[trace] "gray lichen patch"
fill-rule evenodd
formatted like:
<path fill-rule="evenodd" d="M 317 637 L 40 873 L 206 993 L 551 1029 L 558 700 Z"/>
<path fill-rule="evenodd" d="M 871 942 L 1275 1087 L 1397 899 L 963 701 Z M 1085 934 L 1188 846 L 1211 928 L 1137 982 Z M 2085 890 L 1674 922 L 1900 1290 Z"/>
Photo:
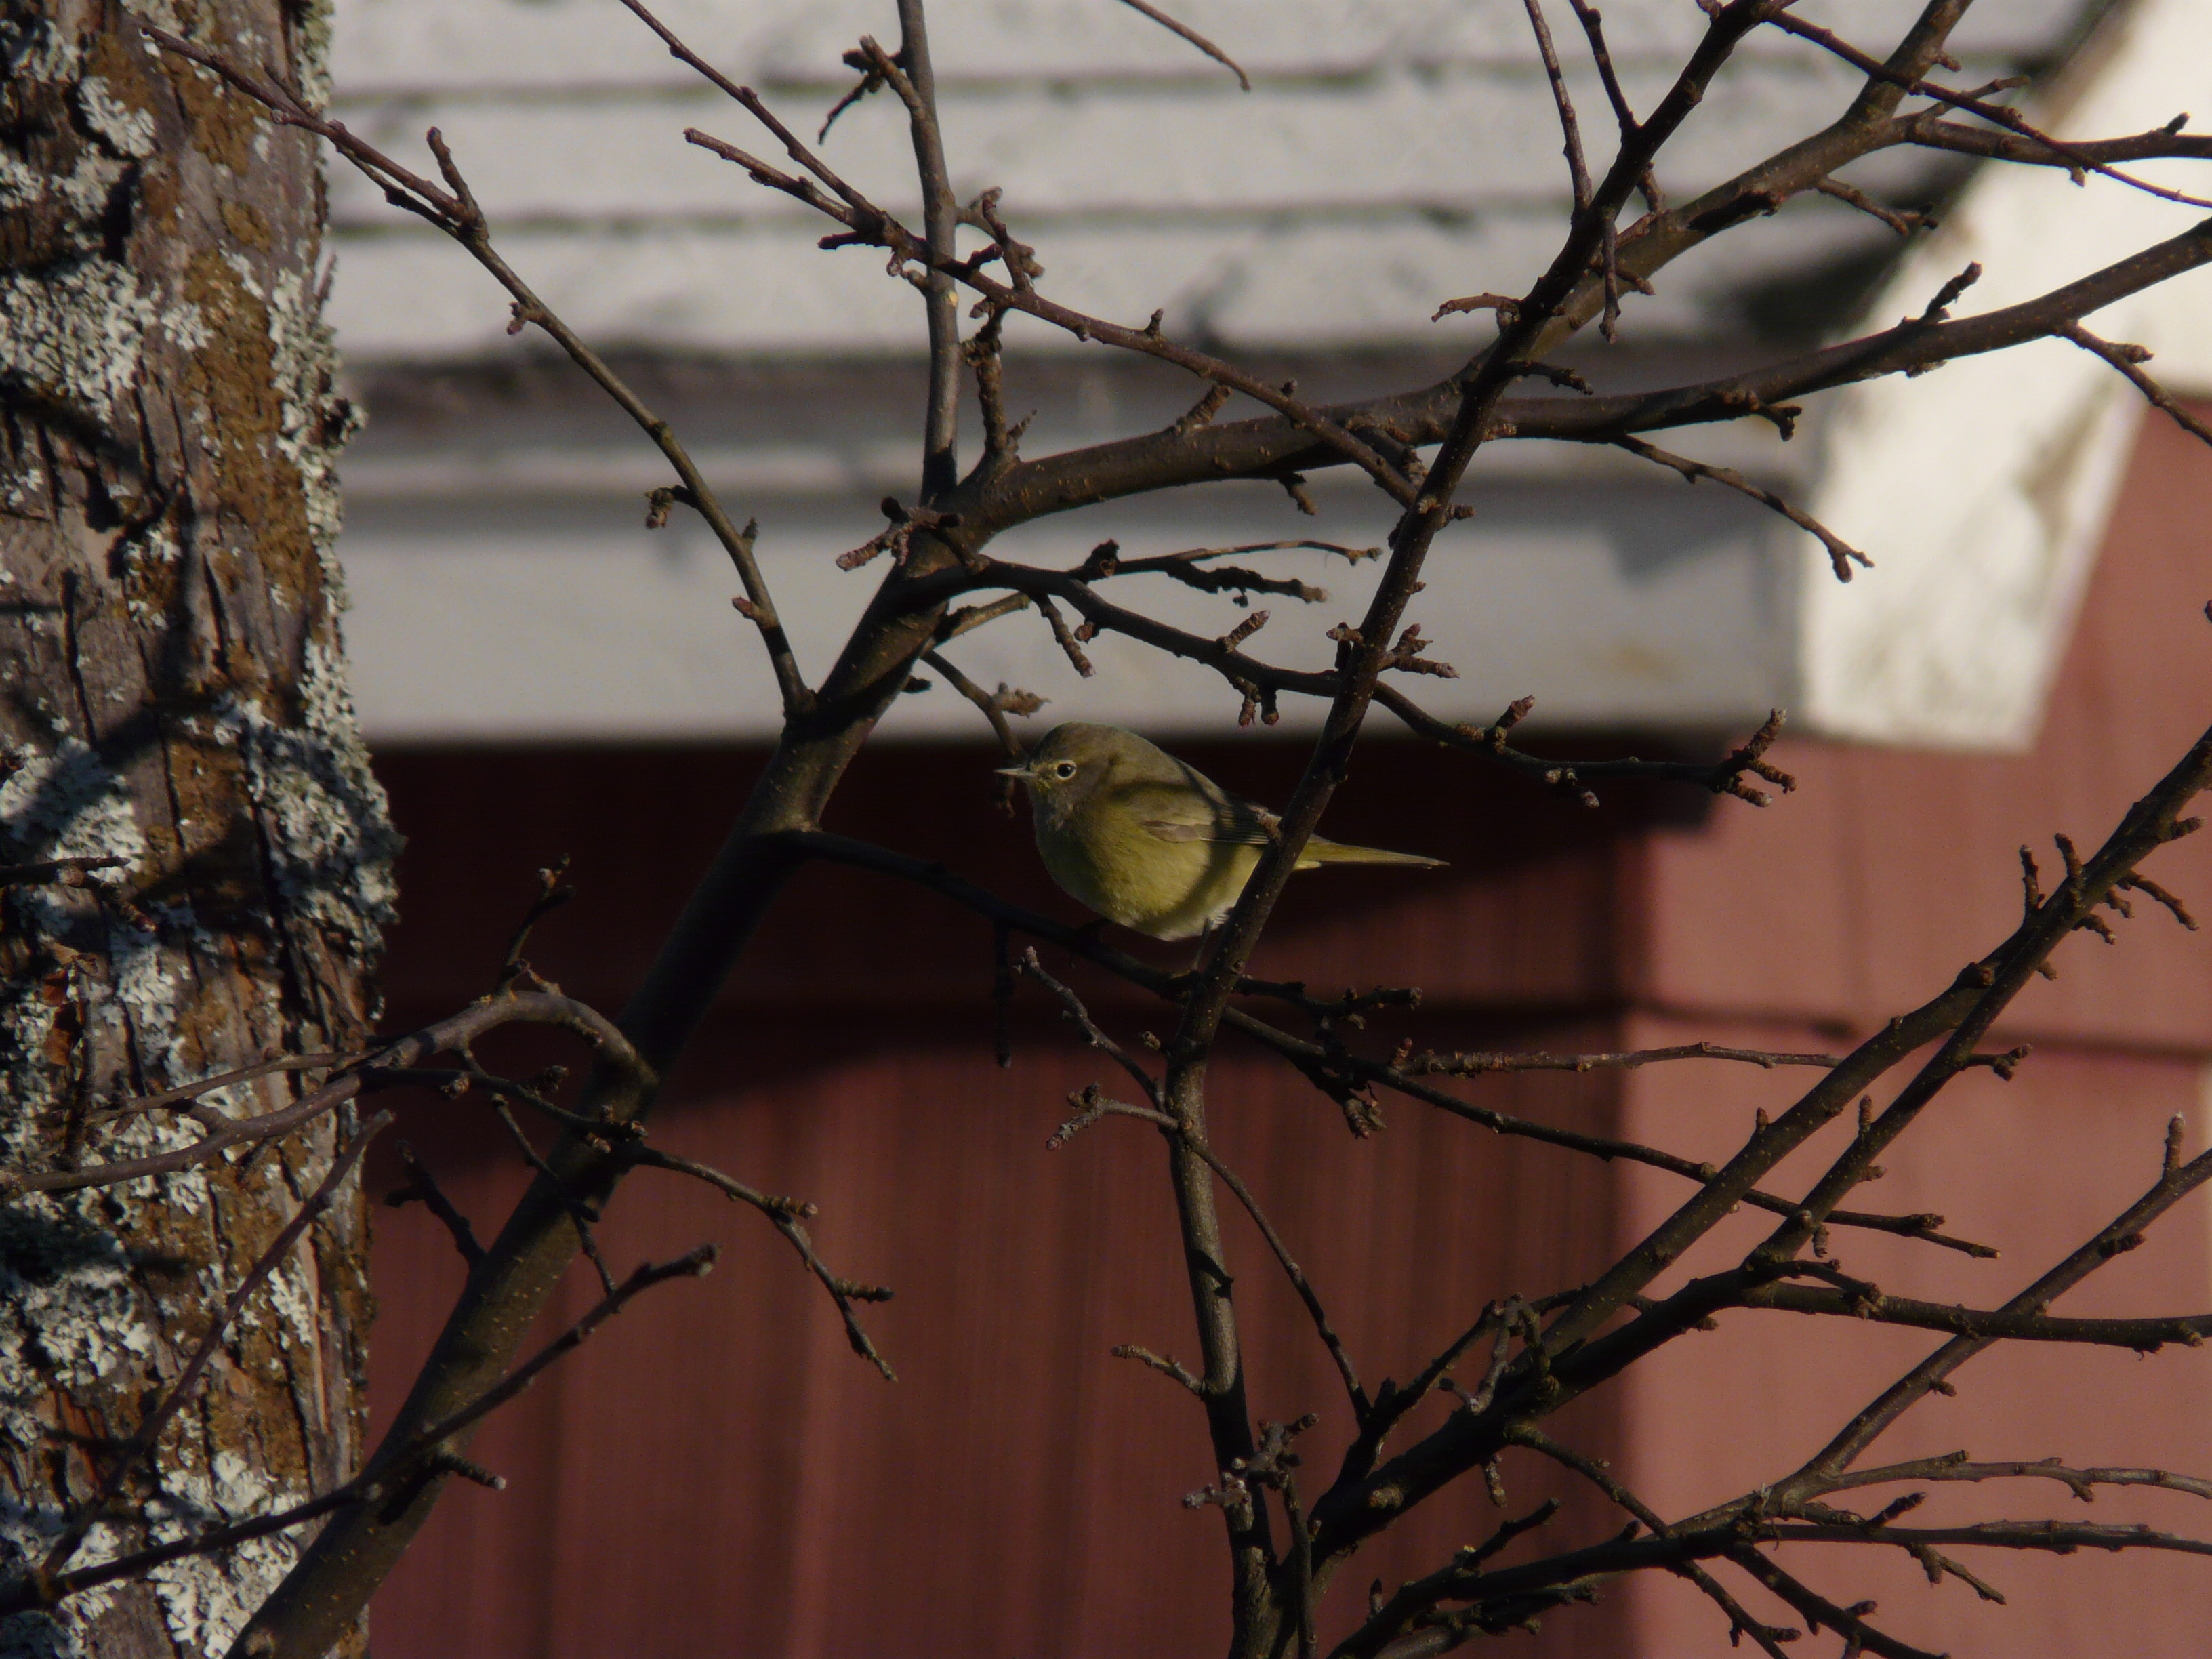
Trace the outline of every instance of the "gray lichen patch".
<path fill-rule="evenodd" d="M 326 110 L 331 89 L 330 66 L 333 27 L 333 7 L 325 0 L 317 0 L 300 7 L 293 25 L 294 77 L 307 106 L 319 112 Z"/>
<path fill-rule="evenodd" d="M 107 144 L 117 156 L 139 160 L 152 154 L 155 144 L 156 125 L 151 114 L 122 101 L 100 76 L 88 76 L 76 86 L 76 100 L 85 127 Z"/>
<path fill-rule="evenodd" d="M 0 375 L 44 398 L 106 422 L 138 374 L 142 338 L 155 316 L 155 307 L 128 269 L 95 257 L 59 271 L 0 277 Z"/>
<path fill-rule="evenodd" d="M 19 748 L 8 757 L 11 769 L 0 785 L 0 846 L 17 862 L 64 857 L 119 856 L 137 862 L 146 845 L 133 809 L 128 782 L 81 738 L 64 733 L 46 752 Z"/>
<path fill-rule="evenodd" d="M 385 793 L 370 769 L 337 650 L 312 640 L 306 644 L 299 690 L 301 718 L 296 724 L 278 724 L 252 703 L 235 703 L 228 711 L 236 723 L 256 804 L 274 830 L 268 847 L 283 900 L 295 914 L 349 941 L 356 953 L 373 955 L 380 944 L 380 930 L 395 920 L 397 891 L 391 868 L 404 842 L 391 826 Z"/>
<path fill-rule="evenodd" d="M 20 84 L 63 82 L 72 79 L 80 72 L 82 58 L 82 46 L 75 35 L 58 27 L 52 18 L 42 16 L 26 18 L 10 15 L 0 17 L 0 70 Z"/>

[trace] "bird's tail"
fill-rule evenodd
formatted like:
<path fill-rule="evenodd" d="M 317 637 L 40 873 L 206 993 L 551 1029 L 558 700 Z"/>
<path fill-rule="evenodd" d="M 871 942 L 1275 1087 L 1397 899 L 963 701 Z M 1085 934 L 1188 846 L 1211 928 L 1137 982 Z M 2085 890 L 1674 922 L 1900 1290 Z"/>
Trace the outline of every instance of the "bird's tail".
<path fill-rule="evenodd" d="M 1335 842 L 1316 836 L 1310 838 L 1303 851 L 1298 867 L 1309 868 L 1328 864 L 1358 864 L 1400 866 L 1431 868 L 1446 867 L 1446 861 L 1417 854 Z"/>

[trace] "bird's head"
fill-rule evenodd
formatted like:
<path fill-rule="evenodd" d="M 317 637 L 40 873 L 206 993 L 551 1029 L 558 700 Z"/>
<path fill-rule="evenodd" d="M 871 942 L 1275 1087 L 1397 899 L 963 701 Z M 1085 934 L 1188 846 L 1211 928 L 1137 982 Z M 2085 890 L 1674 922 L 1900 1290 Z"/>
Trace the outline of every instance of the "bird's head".
<path fill-rule="evenodd" d="M 1033 806 L 1048 817 L 1060 817 L 1073 810 L 1121 765 L 1151 746 L 1136 735 L 1116 727 L 1073 721 L 1053 728 L 1020 763 L 999 769 L 1000 775 L 1018 779 L 1028 790 Z"/>

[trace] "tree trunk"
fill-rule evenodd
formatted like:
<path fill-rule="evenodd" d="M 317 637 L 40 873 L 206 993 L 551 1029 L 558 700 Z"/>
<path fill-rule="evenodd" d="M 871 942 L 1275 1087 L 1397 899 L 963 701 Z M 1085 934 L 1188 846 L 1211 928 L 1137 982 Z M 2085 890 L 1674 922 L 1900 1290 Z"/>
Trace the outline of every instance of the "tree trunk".
<path fill-rule="evenodd" d="M 353 425 L 320 312 L 321 170 L 313 140 L 276 126 L 199 70 L 153 55 L 116 7 L 87 0 L 0 0 L 0 865 L 79 855 L 122 857 L 110 889 L 33 881 L 0 897 L 0 1164 L 40 1167 L 145 1154 L 189 1143 L 198 1127 L 168 1112 L 99 1121 L 118 1102 L 264 1056 L 354 1048 L 368 1028 L 396 840 L 354 726 L 340 649 L 335 454 Z M 270 1151 L 126 1187 L 9 1200 L 0 1218 L 0 1572 L 38 1565 L 243 1274 L 317 1181 L 351 1121 L 326 1121 Z M 329 1212 L 252 1302 L 121 1507 L 87 1538 L 80 1561 L 253 1514 L 333 1484 L 357 1463 L 365 1423 L 366 1215 L 357 1195 Z M 298 1539 L 267 1539 L 220 1559 L 184 1559 L 143 1583 L 88 1595 L 0 1628 L 0 1653 L 154 1659 L 221 1652 L 295 1556 Z M 327 8 L 262 0 L 148 5 L 148 16 L 323 94 Z M 283 1073 L 206 1097 L 228 1115 L 273 1109 L 301 1090 Z"/>

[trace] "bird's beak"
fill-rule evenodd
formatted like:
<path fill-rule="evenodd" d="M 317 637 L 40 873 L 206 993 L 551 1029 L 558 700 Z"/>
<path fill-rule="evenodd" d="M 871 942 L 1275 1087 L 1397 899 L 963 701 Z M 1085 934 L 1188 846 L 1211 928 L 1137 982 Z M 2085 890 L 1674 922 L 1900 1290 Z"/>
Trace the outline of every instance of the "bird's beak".
<path fill-rule="evenodd" d="M 1033 770 L 1028 763 L 996 769 L 995 775 L 1026 781 L 1033 777 Z"/>

